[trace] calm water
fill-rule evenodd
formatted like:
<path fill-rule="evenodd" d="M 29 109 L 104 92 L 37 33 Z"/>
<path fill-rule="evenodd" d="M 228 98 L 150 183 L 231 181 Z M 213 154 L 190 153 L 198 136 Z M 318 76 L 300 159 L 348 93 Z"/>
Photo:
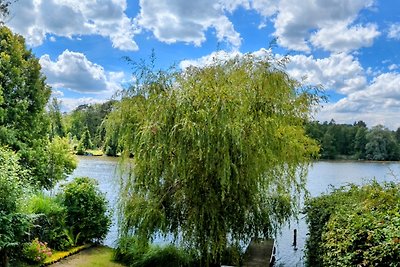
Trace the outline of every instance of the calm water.
<path fill-rule="evenodd" d="M 348 183 L 352 183 L 361 184 L 365 181 L 375 178 L 379 181 L 389 181 L 398 179 L 392 175 L 396 175 L 400 178 L 400 163 L 342 162 L 323 162 L 314 163 L 309 171 L 307 187 L 310 192 L 311 196 L 317 196 L 324 192 L 328 192 L 330 185 L 337 186 L 344 185 Z M 79 163 L 77 169 L 68 178 L 68 180 L 78 176 L 86 176 L 98 179 L 100 190 L 105 193 L 109 202 L 111 207 L 115 210 L 115 206 L 118 200 L 118 180 L 117 167 L 118 159 L 106 157 L 79 157 Z M 282 232 L 277 238 L 277 265 L 290 267 L 295 266 L 303 266 L 303 249 L 306 237 L 307 229 L 304 219 L 300 218 L 299 222 L 291 222 L 290 226 L 283 227 Z M 105 241 L 105 245 L 114 246 L 117 237 L 116 217 L 114 213 L 114 223 Z M 298 229 L 297 250 L 294 250 L 292 246 L 293 238 L 293 229 Z"/>

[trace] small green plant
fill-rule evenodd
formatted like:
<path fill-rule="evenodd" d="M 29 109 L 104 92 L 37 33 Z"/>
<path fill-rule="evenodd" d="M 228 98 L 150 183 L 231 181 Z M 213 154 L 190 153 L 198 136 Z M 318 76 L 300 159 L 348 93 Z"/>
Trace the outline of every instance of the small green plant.
<path fill-rule="evenodd" d="M 30 243 L 25 243 L 23 246 L 23 253 L 24 257 L 28 262 L 33 263 L 43 263 L 47 257 L 51 257 L 52 253 L 51 249 L 48 247 L 46 242 L 42 242 L 38 240 L 38 238 L 33 239 Z"/>
<path fill-rule="evenodd" d="M 72 227 L 68 229 L 64 229 L 64 233 L 66 236 L 68 240 L 68 242 L 72 247 L 77 246 L 79 237 L 80 236 L 80 232 L 75 235 L 74 234 L 73 228 Z"/>

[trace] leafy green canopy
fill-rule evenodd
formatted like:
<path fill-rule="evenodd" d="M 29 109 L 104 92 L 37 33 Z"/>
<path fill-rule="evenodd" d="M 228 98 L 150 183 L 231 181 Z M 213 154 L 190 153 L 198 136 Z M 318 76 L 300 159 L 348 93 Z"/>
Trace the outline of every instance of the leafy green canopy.
<path fill-rule="evenodd" d="M 12 33 L 7 27 L 0 26 L 0 145 L 5 145 L 20 155 L 20 164 L 25 168 L 29 169 L 33 179 L 40 187 L 51 188 L 57 181 L 62 179 L 75 168 L 74 159 L 64 154 L 69 153 L 68 149 L 65 145 L 55 144 L 51 144 L 49 138 L 50 131 L 49 118 L 45 108 L 50 96 L 51 90 L 49 86 L 45 84 L 45 78 L 41 72 L 41 67 L 38 60 L 30 51 L 26 49 L 23 37 Z M 56 147 L 64 149 L 61 151 L 54 151 Z M 61 164 L 56 167 L 55 164 Z"/>
<path fill-rule="evenodd" d="M 306 169 L 309 159 L 319 151 L 316 143 L 305 135 L 303 125 L 319 98 L 317 91 L 312 88 L 304 88 L 289 78 L 279 64 L 269 59 L 261 59 L 249 55 L 225 61 L 215 61 L 212 65 L 204 67 L 191 67 L 181 72 L 170 73 L 141 70 L 142 78 L 131 90 L 131 96 L 123 99 L 119 108 L 110 116 L 112 125 L 118 125 L 120 141 L 126 153 L 134 155 L 133 175 L 125 176 L 122 189 L 123 205 L 123 230 L 127 233 L 131 232 L 146 240 L 156 233 L 171 233 L 185 244 L 197 249 L 206 263 L 218 263 L 222 253 L 229 243 L 247 242 L 253 237 L 271 236 L 296 210 L 299 195 L 304 189 Z"/>

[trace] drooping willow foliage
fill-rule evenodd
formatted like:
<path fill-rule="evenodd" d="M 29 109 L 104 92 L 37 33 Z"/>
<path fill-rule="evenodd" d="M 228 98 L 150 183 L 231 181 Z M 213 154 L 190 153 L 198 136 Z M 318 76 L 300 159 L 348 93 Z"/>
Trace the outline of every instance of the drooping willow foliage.
<path fill-rule="evenodd" d="M 219 262 L 221 254 L 228 245 L 246 242 L 255 237 L 272 237 L 281 224 L 296 212 L 299 196 L 304 191 L 306 170 L 311 158 L 318 153 L 317 144 L 305 135 L 303 125 L 308 120 L 320 98 L 317 89 L 304 87 L 289 78 L 280 64 L 268 59 L 247 55 L 224 61 L 215 60 L 213 64 L 203 67 L 191 67 L 182 71 L 166 72 L 150 72 L 142 69 L 141 78 L 108 119 L 108 130 L 114 137 L 117 130 L 119 145 L 127 155 L 133 155 L 133 159 L 124 161 L 131 166 L 131 172 L 123 178 L 121 193 L 122 234 L 135 235 L 142 240 L 149 240 L 155 233 L 172 234 L 183 245 L 196 249 L 206 264 Z"/>

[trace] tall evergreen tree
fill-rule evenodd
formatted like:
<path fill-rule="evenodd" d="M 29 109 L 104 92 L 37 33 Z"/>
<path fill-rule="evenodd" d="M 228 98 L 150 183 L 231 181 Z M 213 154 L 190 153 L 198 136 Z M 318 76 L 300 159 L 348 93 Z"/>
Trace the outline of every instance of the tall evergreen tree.
<path fill-rule="evenodd" d="M 50 121 L 50 137 L 51 141 L 55 136 L 61 137 L 65 137 L 65 128 L 61 112 L 61 102 L 56 99 L 58 98 L 52 98 L 51 101 L 48 106 L 49 112 L 48 110 Z"/>

